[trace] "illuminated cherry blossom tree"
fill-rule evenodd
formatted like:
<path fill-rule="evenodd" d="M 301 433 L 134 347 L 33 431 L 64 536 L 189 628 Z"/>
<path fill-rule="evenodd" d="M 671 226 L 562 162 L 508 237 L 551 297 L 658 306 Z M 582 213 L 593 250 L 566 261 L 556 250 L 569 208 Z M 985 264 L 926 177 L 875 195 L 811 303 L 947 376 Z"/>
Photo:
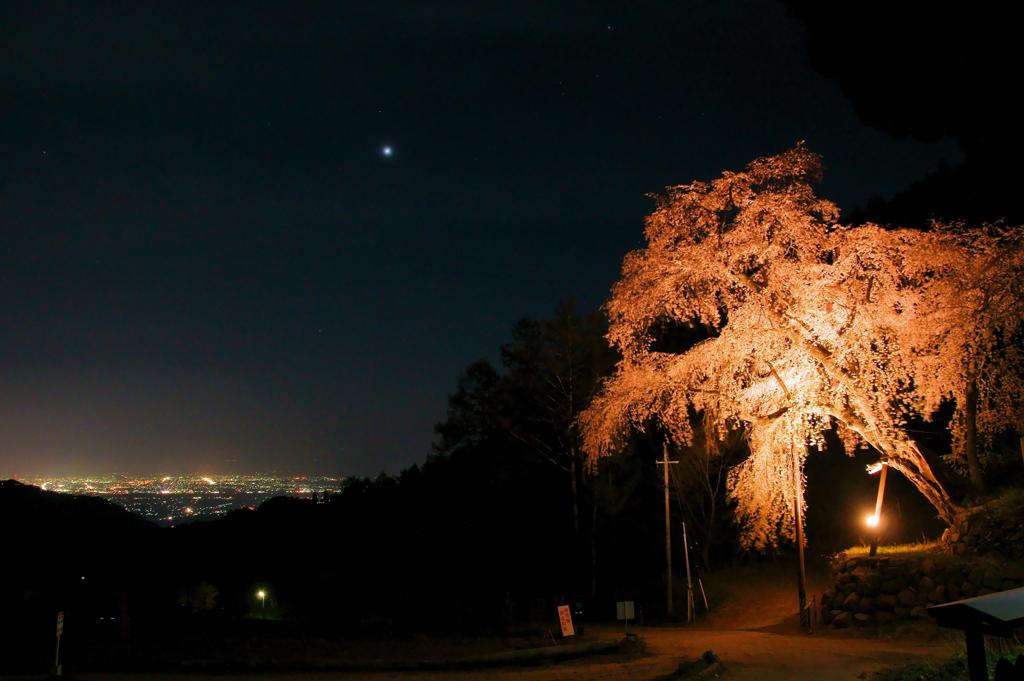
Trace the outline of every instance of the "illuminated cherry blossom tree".
<path fill-rule="evenodd" d="M 925 288 L 925 304 L 932 310 L 930 326 L 906 329 L 902 346 L 910 351 L 904 361 L 914 366 L 913 397 L 916 412 L 928 416 L 945 400 L 953 401 L 955 409 L 951 425 L 953 449 L 949 459 L 957 469 L 968 473 L 974 492 L 984 492 L 983 466 L 995 436 L 1008 430 L 1024 431 L 1024 416 L 1021 341 L 1024 312 L 1024 234 L 1021 229 L 990 225 L 978 230 L 955 226 L 938 228 L 930 257 L 941 272 L 941 282 Z"/>
<path fill-rule="evenodd" d="M 1008 378 L 1019 375 L 1020 360 L 1013 348 L 1021 317 L 1019 232 L 1012 230 L 888 230 L 875 225 L 841 226 L 836 205 L 815 195 L 811 185 L 821 177 L 820 158 L 801 146 L 784 154 L 755 160 L 743 172 L 728 172 L 715 180 L 668 188 L 645 223 L 646 248 L 628 254 L 607 306 L 610 319 L 609 340 L 623 355 L 602 393 L 581 416 L 586 451 L 594 458 L 616 450 L 626 432 L 658 422 L 678 444 L 693 440 L 692 420 L 700 413 L 721 431 L 742 429 L 747 435 L 751 455 L 731 472 L 730 483 L 748 544 L 762 546 L 792 532 L 803 461 L 809 448 L 824 449 L 824 432 L 836 426 L 848 450 L 868 444 L 915 485 L 948 523 L 959 510 L 903 427 L 911 413 L 929 417 L 945 399 L 956 400 L 956 455 L 964 453 L 971 419 L 986 435 L 1021 423 Z M 658 347 L 659 329 L 676 324 L 707 328 L 710 336 L 678 353 Z"/>

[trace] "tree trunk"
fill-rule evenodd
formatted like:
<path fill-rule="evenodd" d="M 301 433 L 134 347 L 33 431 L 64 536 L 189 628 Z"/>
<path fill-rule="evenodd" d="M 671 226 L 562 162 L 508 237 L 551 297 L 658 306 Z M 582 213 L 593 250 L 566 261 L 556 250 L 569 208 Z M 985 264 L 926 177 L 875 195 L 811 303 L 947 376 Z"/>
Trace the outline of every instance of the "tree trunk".
<path fill-rule="evenodd" d="M 580 530 L 578 489 L 577 478 L 577 464 L 575 455 L 570 457 L 570 466 L 569 470 L 571 489 L 571 497 L 573 518 L 574 538 L 577 549 L 580 544 Z"/>
<path fill-rule="evenodd" d="M 580 520 L 578 470 L 579 469 L 574 452 L 569 461 L 569 468 L 573 524 L 573 542 L 571 552 L 572 568 L 572 576 L 570 581 L 575 592 L 580 593 L 584 589 L 585 579 L 583 572 L 586 564 L 584 556 L 583 543 L 581 535 Z"/>
<path fill-rule="evenodd" d="M 704 570 L 711 570 L 710 555 L 710 548 L 716 527 L 715 526 L 717 511 L 718 494 L 721 488 L 722 478 L 725 462 L 724 456 L 720 450 L 718 454 L 717 470 L 714 485 L 711 484 L 710 469 L 710 459 L 711 453 L 709 449 L 706 453 L 708 457 L 707 482 L 707 491 L 709 502 L 709 510 L 706 518 L 707 522 L 704 544 L 701 548 L 701 553 Z"/>
<path fill-rule="evenodd" d="M 964 409 L 965 428 L 964 437 L 964 451 L 972 490 L 975 495 L 982 495 L 985 491 L 985 482 L 978 458 L 977 445 L 977 409 L 978 395 L 976 383 L 972 381 L 967 391 Z"/>
<path fill-rule="evenodd" d="M 934 507 L 943 521 L 950 526 L 961 509 L 952 499 L 935 476 L 924 456 L 913 442 L 900 435 L 886 437 L 881 435 L 878 430 L 869 426 L 862 420 L 848 413 L 832 413 L 833 417 L 837 418 L 863 438 L 865 442 L 876 449 L 890 467 L 900 471 Z"/>
<path fill-rule="evenodd" d="M 710 546 L 715 528 L 716 506 L 715 494 L 711 493 L 709 496 L 710 501 L 709 506 L 709 511 L 706 520 L 707 523 L 704 534 L 704 541 L 701 547 L 701 556 L 703 568 L 706 570 L 710 569 Z"/>
<path fill-rule="evenodd" d="M 591 564 L 590 597 L 592 602 L 596 595 L 597 577 L 596 529 L 598 512 L 596 494 L 593 495 L 591 522 L 590 541 L 590 554 Z"/>
<path fill-rule="evenodd" d="M 872 428 L 864 420 L 845 410 L 841 413 L 831 412 L 831 416 L 838 419 L 858 434 L 870 445 L 876 449 L 890 467 L 901 472 L 935 508 L 939 517 L 950 526 L 961 509 L 952 499 L 935 476 L 924 456 L 913 442 L 901 435 L 883 436 L 877 428 Z"/>
<path fill-rule="evenodd" d="M 928 462 L 915 444 L 900 433 L 884 434 L 881 428 L 874 426 L 851 414 L 845 414 L 846 418 L 841 418 L 846 425 L 856 432 L 870 445 L 875 448 L 891 467 L 901 472 L 935 508 L 939 516 L 947 525 L 951 526 L 961 507 L 956 504 L 935 476 Z M 870 414 L 865 408 L 865 413 Z"/>
<path fill-rule="evenodd" d="M 916 446 L 911 441 L 896 441 L 891 448 L 880 447 L 881 454 L 887 455 L 887 462 L 889 466 L 901 472 L 928 500 L 936 509 L 941 519 L 948 525 L 952 524 L 960 508 L 951 498 L 934 476 L 927 462 Z"/>

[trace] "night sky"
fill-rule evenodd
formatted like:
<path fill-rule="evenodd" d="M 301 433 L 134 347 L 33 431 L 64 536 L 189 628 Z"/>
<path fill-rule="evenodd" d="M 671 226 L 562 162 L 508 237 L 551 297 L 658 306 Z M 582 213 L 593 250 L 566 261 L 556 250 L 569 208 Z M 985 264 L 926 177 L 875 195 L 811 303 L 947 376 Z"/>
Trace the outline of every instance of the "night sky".
<path fill-rule="evenodd" d="M 740 167 L 757 156 L 780 152 L 802 139 L 825 158 L 827 178 L 820 191 L 849 209 L 894 193 L 958 154 L 954 144 L 899 141 L 861 124 L 836 85 L 809 67 L 799 22 L 772 0 L 652 3 L 412 2 L 390 3 L 9 2 L 0 4 L 0 270 L 0 477 L 96 473 L 255 472 L 377 474 L 424 460 L 461 369 L 480 357 L 494 358 L 517 318 L 551 315 L 559 301 L 574 296 L 582 309 L 603 303 L 626 251 L 640 246 L 648 192 Z"/>

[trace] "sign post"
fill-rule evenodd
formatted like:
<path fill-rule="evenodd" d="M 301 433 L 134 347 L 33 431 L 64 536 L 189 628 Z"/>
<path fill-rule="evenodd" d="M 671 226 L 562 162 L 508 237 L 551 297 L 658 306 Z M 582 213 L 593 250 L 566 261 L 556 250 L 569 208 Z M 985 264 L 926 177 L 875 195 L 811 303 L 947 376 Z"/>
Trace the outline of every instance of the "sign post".
<path fill-rule="evenodd" d="M 562 636 L 567 637 L 574 636 L 575 634 L 571 614 L 571 610 L 569 605 L 561 605 L 557 607 Z"/>
<path fill-rule="evenodd" d="M 635 619 L 634 606 L 634 601 L 622 601 L 616 603 L 617 619 L 624 621 L 625 631 L 626 636 L 629 637 L 628 626 L 628 621 L 631 619 Z"/>
<path fill-rule="evenodd" d="M 59 662 L 59 658 L 60 640 L 62 635 L 64 622 L 64 611 L 59 611 L 57 615 L 56 630 L 56 640 L 55 663 L 53 672 L 55 676 L 61 676 L 62 672 L 61 666 Z"/>

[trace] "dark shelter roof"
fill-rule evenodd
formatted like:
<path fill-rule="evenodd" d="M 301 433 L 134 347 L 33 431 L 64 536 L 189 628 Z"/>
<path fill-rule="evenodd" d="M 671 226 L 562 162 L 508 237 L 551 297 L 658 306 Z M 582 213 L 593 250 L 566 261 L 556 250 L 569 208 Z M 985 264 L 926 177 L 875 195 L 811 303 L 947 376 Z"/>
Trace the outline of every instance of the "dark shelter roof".
<path fill-rule="evenodd" d="M 984 629 L 985 633 L 1007 636 L 1016 628 L 1024 625 L 1024 587 L 951 602 L 927 608 L 928 613 L 936 619 L 939 626 L 964 630 L 978 628 Z"/>

